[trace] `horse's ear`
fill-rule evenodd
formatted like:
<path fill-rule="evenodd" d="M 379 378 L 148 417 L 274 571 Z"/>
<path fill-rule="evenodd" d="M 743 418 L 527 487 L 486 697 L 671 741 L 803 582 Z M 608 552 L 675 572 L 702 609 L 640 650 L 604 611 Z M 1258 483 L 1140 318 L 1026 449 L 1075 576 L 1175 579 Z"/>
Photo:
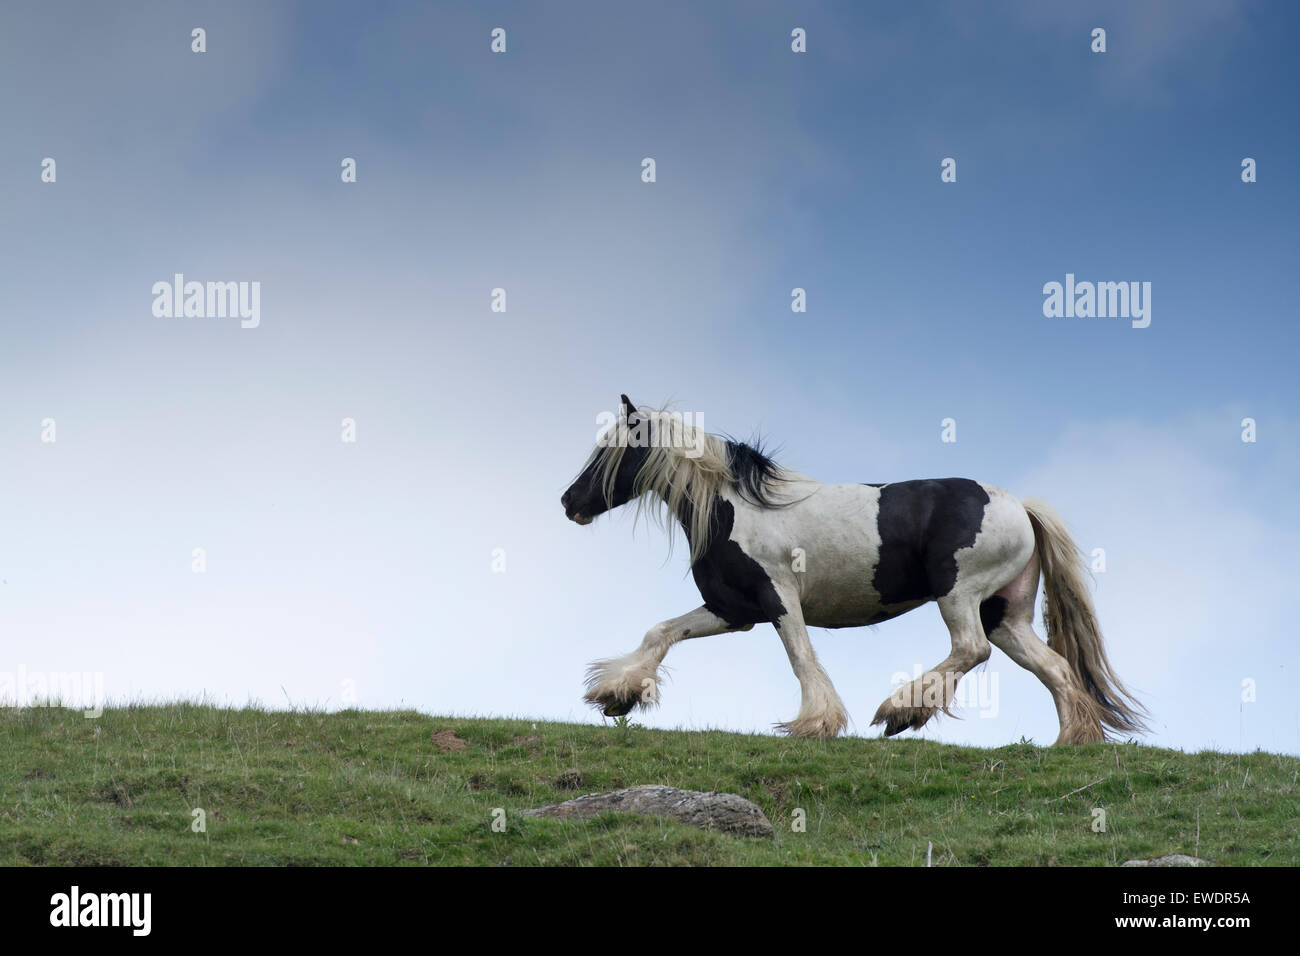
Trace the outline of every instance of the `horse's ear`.
<path fill-rule="evenodd" d="M 626 394 L 622 394 L 621 396 L 622 405 L 626 418 L 630 420 L 632 416 L 636 413 L 636 408 Z"/>

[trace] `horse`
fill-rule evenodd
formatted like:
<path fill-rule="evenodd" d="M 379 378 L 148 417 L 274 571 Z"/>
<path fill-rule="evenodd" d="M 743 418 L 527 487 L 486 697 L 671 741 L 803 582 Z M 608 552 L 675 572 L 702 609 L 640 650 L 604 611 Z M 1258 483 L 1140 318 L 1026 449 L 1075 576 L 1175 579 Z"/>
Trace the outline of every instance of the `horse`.
<path fill-rule="evenodd" d="M 950 715 L 958 679 L 991 656 L 990 642 L 1041 680 L 1053 697 L 1060 725 L 1057 745 L 1087 744 L 1146 730 L 1143 708 L 1116 676 L 1107 657 L 1080 552 L 1059 515 L 1041 500 L 1017 498 L 1001 488 L 965 478 L 922 479 L 875 484 L 826 484 L 778 465 L 758 443 L 745 443 L 705 432 L 668 409 L 635 406 L 622 394 L 620 410 L 561 499 L 566 517 L 579 525 L 633 501 L 672 528 L 679 523 L 690 547 L 690 571 L 704 601 L 700 607 L 650 627 L 636 651 L 590 665 L 584 699 L 608 717 L 659 703 L 659 669 L 669 649 L 680 641 L 774 625 L 802 690 L 798 716 L 774 726 L 791 737 L 832 738 L 848 728 L 847 711 L 812 647 L 806 627 L 841 628 L 880 624 L 930 602 L 937 603 L 952 642 L 945 660 L 893 692 L 878 708 L 872 722 L 888 736 L 919 729 L 939 711 Z M 1032 629 L 1040 575 L 1044 584 L 1046 643 Z"/>

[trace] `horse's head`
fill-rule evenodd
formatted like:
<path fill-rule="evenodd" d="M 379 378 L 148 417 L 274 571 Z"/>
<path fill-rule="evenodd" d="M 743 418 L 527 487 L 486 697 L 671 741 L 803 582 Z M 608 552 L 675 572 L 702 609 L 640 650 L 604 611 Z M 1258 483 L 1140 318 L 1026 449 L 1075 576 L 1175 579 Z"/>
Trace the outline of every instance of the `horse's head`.
<path fill-rule="evenodd" d="M 597 446 L 581 473 L 562 496 L 561 501 L 566 517 L 584 526 L 601 514 L 626 503 L 636 496 L 635 487 L 637 477 L 648 456 L 649 448 L 642 442 L 628 440 L 629 433 L 637 432 L 638 412 L 626 395 L 621 395 L 621 418 L 598 441 Z"/>

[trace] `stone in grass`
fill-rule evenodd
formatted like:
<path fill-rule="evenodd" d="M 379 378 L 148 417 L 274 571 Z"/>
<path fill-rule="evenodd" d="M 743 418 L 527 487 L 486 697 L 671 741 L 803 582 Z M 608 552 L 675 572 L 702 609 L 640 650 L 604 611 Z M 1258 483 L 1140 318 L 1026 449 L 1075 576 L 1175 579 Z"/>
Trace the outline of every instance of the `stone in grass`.
<path fill-rule="evenodd" d="M 523 811 L 522 815 L 564 819 L 586 819 L 605 812 L 623 812 L 665 817 L 707 830 L 716 830 L 746 836 L 772 837 L 773 826 L 757 805 L 735 794 L 686 790 L 656 785 L 645 785 L 603 794 L 589 794 L 561 803 Z"/>
<path fill-rule="evenodd" d="M 1174 854 L 1147 860 L 1135 859 L 1124 862 L 1121 866 L 1130 867 L 1175 866 L 1205 866 L 1212 865 L 1207 861 L 1193 856 L 1181 854 Z"/>

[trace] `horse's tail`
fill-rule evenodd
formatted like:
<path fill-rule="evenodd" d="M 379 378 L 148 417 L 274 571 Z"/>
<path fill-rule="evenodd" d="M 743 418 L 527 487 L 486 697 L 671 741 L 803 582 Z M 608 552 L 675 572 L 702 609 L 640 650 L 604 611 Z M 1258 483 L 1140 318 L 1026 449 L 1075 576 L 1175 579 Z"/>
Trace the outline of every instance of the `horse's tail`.
<path fill-rule="evenodd" d="M 1143 718 L 1146 712 L 1115 675 L 1107 658 L 1097 618 L 1086 584 L 1086 572 L 1081 553 L 1058 513 L 1041 500 L 1025 498 L 1022 502 L 1031 520 L 1043 578 L 1045 595 L 1044 625 L 1048 635 L 1048 645 L 1065 659 L 1088 696 L 1079 702 L 1088 712 L 1089 719 L 1121 732 L 1143 732 L 1147 729 Z"/>

